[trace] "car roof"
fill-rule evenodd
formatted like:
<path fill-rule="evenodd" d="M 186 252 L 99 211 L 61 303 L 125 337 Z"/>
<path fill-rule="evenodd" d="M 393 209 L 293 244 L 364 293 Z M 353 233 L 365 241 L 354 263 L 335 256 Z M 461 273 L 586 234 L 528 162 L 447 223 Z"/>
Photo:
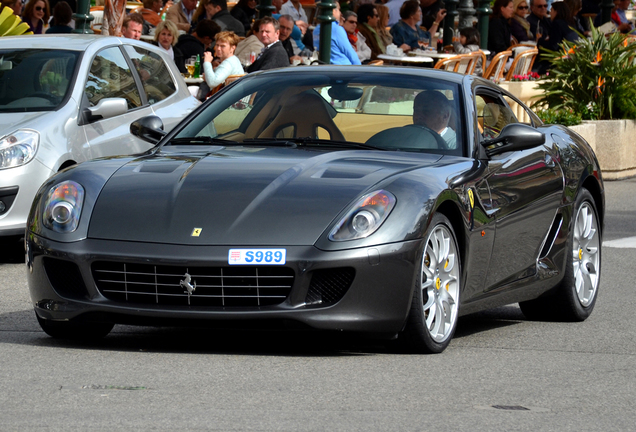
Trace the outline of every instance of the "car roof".
<path fill-rule="evenodd" d="M 429 68 L 401 67 L 402 66 L 361 66 L 357 65 L 353 66 L 331 65 L 319 65 L 315 66 L 305 66 L 289 67 L 258 72 L 259 75 L 274 74 L 287 74 L 294 75 L 305 72 L 310 73 L 326 73 L 340 71 L 344 71 L 359 74 L 369 74 L 373 73 L 395 75 L 404 75 L 425 77 L 447 81 L 460 84 L 464 81 L 466 75 Z"/>
<path fill-rule="evenodd" d="M 101 46 L 118 45 L 123 43 L 136 45 L 148 48 L 154 46 L 145 42 L 111 36 L 107 36 L 86 34 L 51 34 L 49 35 L 38 35 L 10 36 L 0 38 L 0 49 L 6 49 L 10 48 L 21 49 L 61 49 L 75 51 L 84 51 L 90 46 L 94 45 L 97 47 Z"/>

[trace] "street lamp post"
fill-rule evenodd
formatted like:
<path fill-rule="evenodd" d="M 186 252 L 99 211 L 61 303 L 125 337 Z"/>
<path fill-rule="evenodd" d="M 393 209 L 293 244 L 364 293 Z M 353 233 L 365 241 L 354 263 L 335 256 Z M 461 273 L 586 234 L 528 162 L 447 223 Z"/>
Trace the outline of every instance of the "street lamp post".
<path fill-rule="evenodd" d="M 473 7 L 473 0 L 461 0 L 458 10 L 459 12 L 459 29 L 461 29 L 469 27 L 473 27 L 473 23 L 475 19 L 475 14 L 476 10 Z"/>
<path fill-rule="evenodd" d="M 614 6 L 614 4 L 613 0 L 603 0 L 601 6 L 602 20 L 602 24 L 603 24 L 610 21 L 611 19 L 611 12 Z"/>
<path fill-rule="evenodd" d="M 488 43 L 489 21 L 490 15 L 492 14 L 492 10 L 490 7 L 490 0 L 479 0 L 479 6 L 477 10 L 478 18 L 478 28 L 480 35 L 480 47 L 483 49 L 487 49 Z"/>
<path fill-rule="evenodd" d="M 261 0 L 259 5 L 255 8 L 259 11 L 259 18 L 262 18 L 266 16 L 270 16 L 271 17 L 276 8 L 272 5 L 272 0 Z"/>
<path fill-rule="evenodd" d="M 443 43 L 444 46 L 451 44 L 453 39 L 455 18 L 458 14 L 457 10 L 458 0 L 448 0 L 444 3 L 446 4 L 447 14 L 444 20 Z"/>
<path fill-rule="evenodd" d="M 319 14 L 317 17 L 320 23 L 319 59 L 323 63 L 328 64 L 330 63 L 331 49 L 332 24 L 335 20 L 333 14 L 333 9 L 337 6 L 332 0 L 321 0 L 317 5 L 320 9 Z"/>
<path fill-rule="evenodd" d="M 90 13 L 90 0 L 78 0 L 77 5 L 77 13 L 72 15 L 75 21 L 75 29 L 73 29 L 72 33 L 88 34 L 92 34 L 93 32 L 91 29 L 90 23 L 94 18 Z"/>

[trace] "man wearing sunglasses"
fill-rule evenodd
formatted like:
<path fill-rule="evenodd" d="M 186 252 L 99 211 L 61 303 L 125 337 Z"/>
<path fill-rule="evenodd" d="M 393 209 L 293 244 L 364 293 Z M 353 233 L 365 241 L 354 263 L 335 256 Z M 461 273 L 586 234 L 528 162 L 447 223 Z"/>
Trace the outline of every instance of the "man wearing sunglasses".
<path fill-rule="evenodd" d="M 535 37 L 537 43 L 537 47 L 541 47 L 554 48 L 550 46 L 551 21 L 548 14 L 548 4 L 546 0 L 530 0 L 530 6 L 531 14 L 526 18 L 530 25 L 530 30 Z M 541 52 L 534 63 L 533 70 L 535 70 L 542 74 L 546 72 L 549 67 L 549 62 L 541 58 Z"/>
<path fill-rule="evenodd" d="M 527 20 L 530 24 L 530 30 L 535 37 L 539 46 L 545 43 L 549 38 L 551 22 L 548 16 L 548 4 L 546 0 L 530 0 L 530 7 L 531 13 L 527 18 Z"/>

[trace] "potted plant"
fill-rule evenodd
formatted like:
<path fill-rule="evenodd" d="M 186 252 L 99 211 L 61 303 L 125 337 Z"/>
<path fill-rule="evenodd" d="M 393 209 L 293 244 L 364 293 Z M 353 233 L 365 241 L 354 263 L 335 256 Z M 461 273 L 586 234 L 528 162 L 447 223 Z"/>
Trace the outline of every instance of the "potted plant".
<path fill-rule="evenodd" d="M 595 150 L 606 178 L 610 179 L 636 175 L 636 146 L 632 143 L 636 127 L 636 42 L 618 32 L 607 36 L 592 27 L 591 38 L 587 39 L 583 35 L 576 43 L 565 41 L 561 44 L 561 51 L 546 51 L 542 54 L 551 64 L 549 80 L 538 81 L 537 88 L 543 93 L 532 106 L 542 116 L 541 109 L 549 109 L 548 122 L 553 121 L 557 115 L 565 116 L 569 113 L 578 113 L 584 121 L 582 125 L 571 127 L 586 138 Z"/>

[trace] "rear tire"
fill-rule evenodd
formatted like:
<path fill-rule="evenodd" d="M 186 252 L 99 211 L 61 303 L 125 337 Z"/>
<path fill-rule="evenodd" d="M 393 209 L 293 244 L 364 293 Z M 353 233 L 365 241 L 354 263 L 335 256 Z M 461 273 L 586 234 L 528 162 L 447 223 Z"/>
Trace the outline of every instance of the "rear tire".
<path fill-rule="evenodd" d="M 520 307 L 525 316 L 530 319 L 544 319 L 562 321 L 582 321 L 588 318 L 594 308 L 597 297 L 601 271 L 601 234 L 598 223 L 598 213 L 592 196 L 586 189 L 582 189 L 575 203 L 572 224 L 568 241 L 568 254 L 565 269 L 565 274 L 562 282 L 558 285 L 554 296 L 548 296 L 525 302 L 520 302 Z"/>
<path fill-rule="evenodd" d="M 458 317 L 461 270 L 460 256 L 454 231 L 449 221 L 444 215 L 438 213 L 433 216 L 425 241 L 421 259 L 421 265 L 416 282 L 411 309 L 404 330 L 399 336 L 408 351 L 418 353 L 440 353 L 446 349 L 452 338 L 456 328 Z"/>
<path fill-rule="evenodd" d="M 36 315 L 38 322 L 43 331 L 50 336 L 57 339 L 61 339 L 83 341 L 92 341 L 101 339 L 108 335 L 114 326 L 114 324 L 106 323 L 99 323 L 83 322 L 79 323 L 67 321 L 53 321 L 43 319 Z"/>

